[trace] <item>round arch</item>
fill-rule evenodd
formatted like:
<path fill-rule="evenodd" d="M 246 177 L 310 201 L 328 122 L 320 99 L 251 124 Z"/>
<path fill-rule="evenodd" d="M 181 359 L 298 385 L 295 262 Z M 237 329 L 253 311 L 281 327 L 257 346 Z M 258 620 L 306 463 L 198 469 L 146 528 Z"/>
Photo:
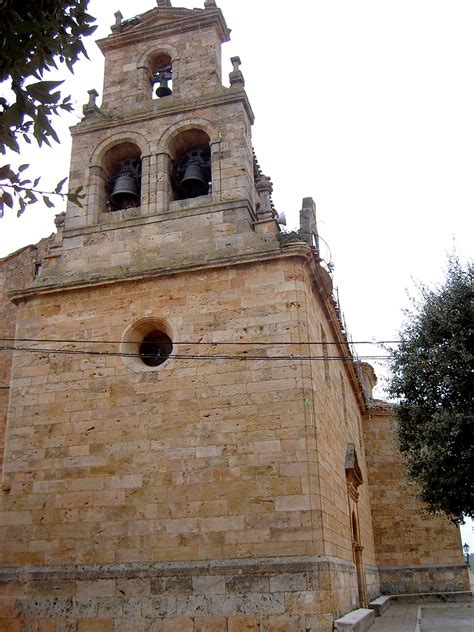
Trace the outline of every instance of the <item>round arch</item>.
<path fill-rule="evenodd" d="M 195 129 L 199 130 L 207 134 L 210 140 L 211 145 L 221 140 L 220 134 L 211 123 L 208 119 L 196 118 L 187 119 L 186 122 L 175 124 L 166 129 L 157 141 L 157 145 L 163 152 L 167 153 L 173 141 L 182 133 Z"/>
<path fill-rule="evenodd" d="M 203 196 L 216 191 L 219 185 L 220 161 L 220 135 L 213 125 L 207 119 L 195 117 L 182 122 L 178 122 L 164 130 L 161 137 L 157 139 L 157 152 L 167 157 L 168 165 L 165 169 L 169 174 L 169 190 L 170 200 L 180 200 Z"/>
<path fill-rule="evenodd" d="M 101 167 L 106 154 L 115 146 L 125 143 L 131 143 L 137 145 L 140 150 L 142 158 L 146 156 L 149 156 L 151 151 L 149 142 L 143 135 L 132 131 L 125 132 L 118 132 L 97 145 L 92 154 L 89 163 L 89 167 Z"/>
<path fill-rule="evenodd" d="M 153 44 L 146 49 L 142 54 L 137 63 L 137 69 L 145 68 L 149 70 L 152 60 L 158 56 L 163 55 L 169 56 L 173 64 L 179 62 L 179 56 L 176 48 L 171 45 L 167 44 L 158 44 L 160 45 Z"/>
<path fill-rule="evenodd" d="M 172 45 L 164 44 L 153 44 L 144 51 L 137 63 L 138 81 L 138 93 L 144 100 L 152 98 L 154 75 L 159 65 L 156 60 L 167 58 L 172 70 L 173 92 L 179 94 L 179 76 L 180 72 L 179 63 L 179 56 L 176 49 Z"/>

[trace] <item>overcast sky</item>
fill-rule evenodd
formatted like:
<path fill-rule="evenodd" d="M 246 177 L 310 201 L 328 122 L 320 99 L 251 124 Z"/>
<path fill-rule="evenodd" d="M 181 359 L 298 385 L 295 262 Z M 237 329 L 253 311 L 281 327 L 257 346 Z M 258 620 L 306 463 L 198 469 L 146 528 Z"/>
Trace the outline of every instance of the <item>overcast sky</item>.
<path fill-rule="evenodd" d="M 312 196 L 316 200 L 320 234 L 330 249 L 335 275 L 349 331 L 354 340 L 395 340 L 402 320 L 402 308 L 408 305 L 407 290 L 416 295 L 416 282 L 439 283 L 446 268 L 447 254 L 455 248 L 462 261 L 469 258 L 473 227 L 474 175 L 474 1 L 466 0 L 294 0 L 290 3 L 271 0 L 217 0 L 232 31 L 232 41 L 223 47 L 224 84 L 231 69 L 230 56 L 240 55 L 248 94 L 255 113 L 254 144 L 262 170 L 273 179 L 275 208 L 286 214 L 290 228 L 296 228 L 302 197 Z M 12 212 L 0 221 L 0 257 L 50 234 L 54 229 L 53 217 L 64 208 L 60 203 L 53 212 L 36 204 L 17 220 Z M 61 146 L 22 156 L 22 161 L 31 162 L 37 175 L 44 174 L 44 185 L 53 186 L 67 174 L 70 148 L 67 126 L 79 121 L 78 115 L 65 118 L 60 126 Z M 64 76 L 79 112 L 91 87 L 101 92 L 103 67 L 101 56 L 91 39 L 88 44 L 91 60 L 77 65 L 74 78 Z M 98 18 L 99 29 L 93 38 L 106 36 L 119 8 L 126 19 L 156 6 L 154 0 L 91 0 L 88 11 Z M 172 0 L 175 6 L 203 7 L 203 0 Z M 357 347 L 361 355 L 382 351 L 368 347 Z M 376 372 L 383 373 L 383 367 L 375 361 Z"/>

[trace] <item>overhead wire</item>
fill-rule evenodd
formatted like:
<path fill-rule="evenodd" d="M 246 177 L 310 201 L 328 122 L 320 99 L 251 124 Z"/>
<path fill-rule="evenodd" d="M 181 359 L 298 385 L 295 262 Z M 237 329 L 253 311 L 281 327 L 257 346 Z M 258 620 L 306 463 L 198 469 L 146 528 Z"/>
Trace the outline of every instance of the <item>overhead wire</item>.
<path fill-rule="evenodd" d="M 266 346 L 289 345 L 299 344 L 308 345 L 322 345 L 323 341 L 316 340 L 298 342 L 284 341 L 275 340 L 270 342 L 262 341 L 173 341 L 173 345 L 209 345 L 213 346 L 226 345 L 232 346 L 247 345 L 259 345 Z M 121 344 L 124 340 L 105 340 L 83 339 L 69 339 L 37 338 L 5 337 L 0 337 L 0 341 L 5 342 L 57 343 L 72 344 Z M 370 340 L 354 341 L 350 340 L 351 344 L 370 345 L 399 344 L 401 340 Z M 324 341 L 326 345 L 340 345 L 341 341 Z"/>
<path fill-rule="evenodd" d="M 238 354 L 198 354 L 194 353 L 176 354 L 171 353 L 170 357 L 174 359 L 233 360 L 274 361 L 286 361 L 303 360 L 307 361 L 318 360 L 355 361 L 352 356 L 307 355 L 295 354 L 276 356 L 269 356 Z M 0 351 L 19 351 L 46 354 L 89 355 L 111 357 L 136 357 L 140 358 L 147 357 L 147 353 L 134 353 L 118 351 L 102 351 L 82 349 L 58 349 L 31 347 L 10 346 L 0 346 Z M 379 360 L 390 359 L 391 355 L 375 355 L 373 356 L 360 356 L 360 359 L 369 360 Z"/>

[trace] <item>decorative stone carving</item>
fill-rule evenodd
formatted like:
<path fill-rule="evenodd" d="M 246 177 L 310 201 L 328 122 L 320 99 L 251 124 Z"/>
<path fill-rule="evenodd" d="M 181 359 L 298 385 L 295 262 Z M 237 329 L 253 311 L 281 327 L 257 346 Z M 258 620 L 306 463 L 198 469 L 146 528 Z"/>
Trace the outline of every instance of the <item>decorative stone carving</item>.
<path fill-rule="evenodd" d="M 259 177 L 256 182 L 256 186 L 259 196 L 260 203 L 257 211 L 258 219 L 267 219 L 275 217 L 275 212 L 273 208 L 271 196 L 273 189 L 272 183 L 269 177 L 262 174 Z"/>
<path fill-rule="evenodd" d="M 116 18 L 115 24 L 110 27 L 112 32 L 114 33 L 118 33 L 122 30 L 122 26 L 123 16 L 121 12 L 122 11 L 116 11 L 114 14 L 115 20 Z"/>
<path fill-rule="evenodd" d="M 230 61 L 233 65 L 233 69 L 229 75 L 229 78 L 231 86 L 235 85 L 239 85 L 244 86 L 245 82 L 244 77 L 240 69 L 241 61 L 239 56 L 233 56 Z"/>
<path fill-rule="evenodd" d="M 83 107 L 83 113 L 85 118 L 89 116 L 94 113 L 98 113 L 100 110 L 96 104 L 96 100 L 98 96 L 98 92 L 94 89 L 88 90 L 89 98 L 87 103 Z"/>

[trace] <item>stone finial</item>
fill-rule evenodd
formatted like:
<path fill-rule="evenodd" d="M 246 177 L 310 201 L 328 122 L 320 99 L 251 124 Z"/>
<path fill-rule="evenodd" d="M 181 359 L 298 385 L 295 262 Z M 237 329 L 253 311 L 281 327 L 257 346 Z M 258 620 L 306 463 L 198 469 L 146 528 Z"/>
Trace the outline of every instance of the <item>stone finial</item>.
<path fill-rule="evenodd" d="M 204 8 L 206 9 L 217 8 L 217 5 L 215 0 L 205 0 L 204 4 Z"/>
<path fill-rule="evenodd" d="M 259 195 L 260 203 L 257 213 L 259 219 L 267 219 L 275 217 L 275 213 L 272 204 L 271 196 L 273 189 L 272 183 L 269 177 L 262 174 L 256 181 L 256 187 Z"/>
<path fill-rule="evenodd" d="M 300 232 L 303 240 L 309 244 L 316 247 L 317 251 L 319 251 L 319 240 L 316 219 L 316 205 L 314 201 L 311 197 L 303 198 L 302 208 L 300 211 Z"/>
<path fill-rule="evenodd" d="M 66 212 L 62 212 L 55 216 L 54 222 L 56 227 L 56 232 L 52 246 L 50 250 L 50 255 L 53 255 L 55 250 L 59 249 L 59 252 L 56 254 L 60 254 L 60 251 L 63 238 L 63 232 L 65 224 Z"/>
<path fill-rule="evenodd" d="M 373 368 L 369 363 L 365 362 L 358 363 L 361 373 L 362 381 L 365 392 L 369 399 L 372 399 L 373 395 L 373 389 L 377 383 L 377 377 Z"/>
<path fill-rule="evenodd" d="M 123 16 L 121 12 L 117 10 L 114 14 L 115 18 L 115 24 L 110 27 L 112 32 L 115 33 L 120 32 L 122 29 Z"/>
<path fill-rule="evenodd" d="M 54 222 L 56 226 L 58 229 L 64 225 L 65 221 L 65 212 L 61 212 L 55 216 Z"/>
<path fill-rule="evenodd" d="M 241 62 L 240 57 L 235 56 L 230 59 L 233 66 L 233 69 L 229 75 L 229 78 L 231 86 L 236 85 L 240 85 L 245 86 L 245 81 L 243 75 L 240 69 Z"/>
<path fill-rule="evenodd" d="M 172 0 L 156 0 L 156 3 L 158 7 L 170 7 L 172 6 L 171 1 Z"/>
<path fill-rule="evenodd" d="M 99 108 L 96 104 L 96 100 L 99 95 L 95 89 L 88 90 L 89 98 L 88 102 L 82 107 L 83 113 L 85 118 L 86 117 L 96 112 L 99 112 Z"/>

